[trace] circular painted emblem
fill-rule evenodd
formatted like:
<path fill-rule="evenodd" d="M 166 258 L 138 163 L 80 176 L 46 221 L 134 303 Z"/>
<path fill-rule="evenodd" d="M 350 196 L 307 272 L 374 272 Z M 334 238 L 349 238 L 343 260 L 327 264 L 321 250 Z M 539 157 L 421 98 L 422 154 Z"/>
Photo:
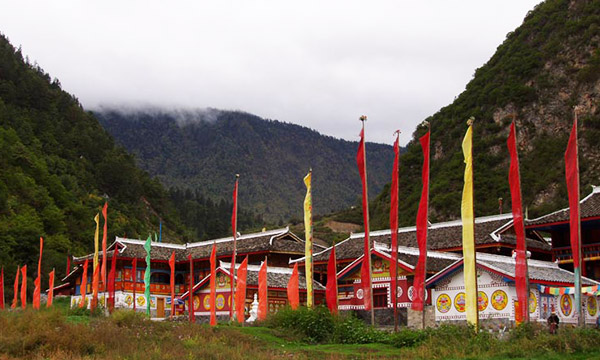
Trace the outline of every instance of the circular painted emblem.
<path fill-rule="evenodd" d="M 140 306 L 144 306 L 146 302 L 146 300 L 144 296 L 141 296 L 137 297 L 137 305 Z"/>
<path fill-rule="evenodd" d="M 408 289 L 407 294 L 410 301 L 413 301 L 415 293 L 415 288 L 414 286 L 410 286 Z M 427 300 L 428 296 L 427 292 L 425 290 L 424 299 L 425 300 Z"/>
<path fill-rule="evenodd" d="M 485 292 L 481 291 L 479 291 L 478 294 L 478 310 L 480 311 L 484 311 L 488 306 L 488 297 Z"/>
<path fill-rule="evenodd" d="M 224 274 L 220 273 L 217 276 L 217 286 L 221 288 L 225 287 L 226 283 L 226 278 Z"/>
<path fill-rule="evenodd" d="M 466 303 L 465 294 L 464 292 L 461 292 L 457 294 L 454 299 L 454 305 L 457 311 L 462 313 L 463 312 L 465 311 L 465 307 Z"/>
<path fill-rule="evenodd" d="M 597 300 L 595 296 L 589 296 L 586 303 L 588 311 L 588 312 L 590 315 L 591 316 L 596 316 L 597 312 Z"/>
<path fill-rule="evenodd" d="M 398 286 L 397 289 L 397 298 L 399 298 L 403 295 L 403 291 L 402 287 Z"/>
<path fill-rule="evenodd" d="M 560 308 L 563 315 L 567 317 L 571 315 L 572 311 L 572 301 L 571 297 L 567 294 L 563 294 L 560 299 Z"/>
<path fill-rule="evenodd" d="M 216 306 L 218 310 L 222 310 L 224 308 L 225 304 L 225 299 L 223 295 L 221 294 L 219 294 L 216 298 Z"/>
<path fill-rule="evenodd" d="M 537 298 L 534 293 L 530 291 L 529 296 L 529 312 L 534 314 L 537 308 Z"/>
<path fill-rule="evenodd" d="M 128 294 L 125 298 L 125 303 L 129 306 L 131 306 L 133 302 L 133 298 L 132 295 Z"/>
<path fill-rule="evenodd" d="M 452 305 L 451 299 L 447 294 L 443 293 L 438 297 L 436 302 L 437 310 L 441 313 L 447 313 L 450 309 Z"/>
<path fill-rule="evenodd" d="M 210 296 L 205 296 L 203 300 L 203 306 L 205 310 L 210 310 Z"/>
<path fill-rule="evenodd" d="M 193 296 L 193 304 L 194 310 L 199 309 L 200 309 L 200 303 L 201 305 L 200 297 L 198 295 L 194 295 L 196 296 Z"/>
<path fill-rule="evenodd" d="M 362 300 L 364 295 L 363 290 L 362 288 L 361 288 L 356 291 L 356 297 L 361 300 Z"/>
<path fill-rule="evenodd" d="M 494 291 L 491 297 L 491 301 L 492 307 L 496 310 L 500 311 L 504 309 L 507 305 L 508 301 L 508 297 L 506 293 L 502 290 L 497 290 L 495 291 Z"/>

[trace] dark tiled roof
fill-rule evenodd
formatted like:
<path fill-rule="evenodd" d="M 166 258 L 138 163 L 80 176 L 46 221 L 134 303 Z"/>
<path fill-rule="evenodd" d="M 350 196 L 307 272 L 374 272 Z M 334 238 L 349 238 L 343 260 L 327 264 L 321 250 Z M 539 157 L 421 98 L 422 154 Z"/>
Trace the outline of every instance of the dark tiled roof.
<path fill-rule="evenodd" d="M 460 259 L 461 257 L 457 254 L 445 252 L 433 251 L 427 251 L 427 272 L 437 272 L 445 268 Z M 416 268 L 419 256 L 419 248 L 399 246 L 398 251 L 398 259 Z M 376 250 L 390 257 L 391 257 L 391 247 L 381 244 L 375 243 L 375 250 Z"/>
<path fill-rule="evenodd" d="M 475 223 L 475 241 L 476 245 L 503 243 L 516 244 L 516 239 L 512 232 L 512 214 L 507 214 L 476 218 Z M 456 248 L 462 248 L 462 222 L 459 220 L 448 222 L 432 224 L 428 230 L 428 250 L 434 250 Z M 350 235 L 350 238 L 336 244 L 336 258 L 342 260 L 355 259 L 363 254 L 364 232 Z M 398 237 L 398 245 L 415 248 L 417 244 L 415 227 L 399 228 Z M 391 230 L 372 231 L 370 237 L 372 241 L 389 246 L 391 245 Z M 529 237 L 526 242 L 529 249 L 550 250 L 550 244 Z M 329 249 L 315 254 L 315 261 L 327 261 L 329 256 Z"/>
<path fill-rule="evenodd" d="M 600 216 L 600 186 L 593 186 L 592 193 L 580 201 L 580 215 L 581 219 L 596 217 Z M 568 207 L 538 218 L 526 221 L 527 226 L 548 224 L 552 223 L 569 221 L 570 212 Z"/>

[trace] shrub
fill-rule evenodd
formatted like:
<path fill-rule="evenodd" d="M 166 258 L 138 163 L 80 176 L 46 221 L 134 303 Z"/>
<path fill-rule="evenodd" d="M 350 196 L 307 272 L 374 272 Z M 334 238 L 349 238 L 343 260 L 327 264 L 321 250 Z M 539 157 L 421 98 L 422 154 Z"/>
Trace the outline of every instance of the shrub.
<path fill-rule="evenodd" d="M 334 319 L 327 308 L 323 306 L 318 306 L 311 309 L 304 307 L 299 307 L 296 311 L 289 308 L 280 309 L 278 312 L 270 316 L 266 323 L 268 327 L 279 328 L 291 331 L 301 337 L 303 341 L 311 343 L 318 343 L 327 342 L 330 338 L 334 329 Z"/>
<path fill-rule="evenodd" d="M 372 327 L 367 325 L 361 320 L 352 315 L 342 315 L 334 318 L 334 329 L 332 341 L 336 343 L 351 344 L 361 344 L 378 342 L 382 342 L 387 339 L 388 334 L 377 330 Z"/>
<path fill-rule="evenodd" d="M 112 313 L 110 318 L 117 326 L 122 327 L 126 327 L 130 328 L 143 323 L 145 319 L 144 315 L 138 312 L 129 310 L 117 310 Z"/>

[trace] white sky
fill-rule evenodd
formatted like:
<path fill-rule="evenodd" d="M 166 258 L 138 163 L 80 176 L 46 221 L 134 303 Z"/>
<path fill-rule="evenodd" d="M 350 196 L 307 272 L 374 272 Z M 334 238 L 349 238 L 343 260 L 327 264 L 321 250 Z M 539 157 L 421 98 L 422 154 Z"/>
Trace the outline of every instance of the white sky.
<path fill-rule="evenodd" d="M 324 0 L 287 1 L 219 0 L 159 1 L 97 0 L 17 1 L 0 0 L 0 31 L 16 46 L 21 45 L 24 55 L 60 80 L 65 90 L 74 94 L 88 110 L 103 105 L 125 105 L 242 110 L 264 117 L 308 126 L 325 134 L 356 141 L 360 128 L 359 115 L 368 114 L 367 140 L 392 144 L 394 130 L 402 129 L 402 144 L 408 141 L 416 125 L 460 94 L 476 69 L 489 59 L 508 33 L 520 25 L 525 16 L 540 0 L 459 0 L 384 1 Z"/>

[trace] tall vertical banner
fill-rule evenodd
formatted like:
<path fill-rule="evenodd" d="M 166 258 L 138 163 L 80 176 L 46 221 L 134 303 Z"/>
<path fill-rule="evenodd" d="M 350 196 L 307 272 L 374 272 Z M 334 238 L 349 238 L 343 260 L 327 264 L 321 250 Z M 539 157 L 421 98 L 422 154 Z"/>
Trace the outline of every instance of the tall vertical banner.
<path fill-rule="evenodd" d="M 2 267 L 0 275 L 0 310 L 4 310 L 5 308 L 5 294 L 4 287 L 5 289 L 4 276 L 3 267 Z"/>
<path fill-rule="evenodd" d="M 236 309 L 236 318 L 239 323 L 244 323 L 245 319 L 245 307 L 246 291 L 247 275 L 248 255 L 246 257 L 238 268 L 237 272 L 236 293 L 235 305 Z"/>
<path fill-rule="evenodd" d="M 188 314 L 189 312 L 189 321 L 193 323 L 194 321 L 195 323 L 195 314 L 193 296 L 193 289 L 194 273 L 193 262 L 191 254 L 187 256 L 189 261 L 190 266 L 189 285 L 189 291 L 188 289 L 189 297 L 189 306 L 188 304 L 189 309 Z"/>
<path fill-rule="evenodd" d="M 71 256 L 69 255 L 67 255 L 67 264 L 65 276 L 69 275 L 71 271 Z"/>
<path fill-rule="evenodd" d="M 391 254 L 392 258 L 390 264 L 391 288 L 391 301 L 394 313 L 394 331 L 397 331 L 398 326 L 397 309 L 398 267 L 397 269 L 398 259 L 398 203 L 399 169 L 399 135 L 400 131 L 396 131 L 396 139 L 393 146 L 394 150 L 394 161 L 393 165 L 391 186 L 390 193 L 390 220 L 391 242 Z"/>
<path fill-rule="evenodd" d="M 21 269 L 21 277 L 22 281 L 21 286 L 21 294 L 20 292 L 21 299 L 21 303 L 22 309 L 26 309 L 26 300 L 27 280 L 27 265 L 24 265 Z"/>
<path fill-rule="evenodd" d="M 472 130 L 473 118 L 468 120 L 468 128 L 462 144 L 464 159 L 466 165 L 464 175 L 464 184 L 461 207 L 461 215 L 463 227 L 462 235 L 463 237 L 463 250 L 465 293 L 465 305 L 467 322 L 478 329 L 478 302 L 477 285 L 476 262 L 474 231 L 473 183 L 472 135 Z"/>
<path fill-rule="evenodd" d="M 108 277 L 108 291 L 109 295 L 108 306 L 110 312 L 114 311 L 115 305 L 115 292 L 116 270 L 116 266 L 118 251 L 118 247 L 116 244 L 112 255 L 111 268 Z M 133 290 L 134 297 L 133 295 L 134 312 L 135 310 L 135 292 L 137 265 L 137 259 L 134 259 L 134 263 L 132 275 L 134 280 L 133 286 L 134 292 Z"/>
<path fill-rule="evenodd" d="M 529 292 L 526 242 L 522 206 L 522 198 L 520 182 L 520 175 L 515 124 L 513 120 L 510 127 L 510 131 L 507 143 L 510 156 L 509 181 L 511 197 L 513 220 L 513 227 L 515 231 L 517 240 L 516 247 L 515 282 L 518 302 L 520 305 L 529 303 Z M 529 315 L 528 306 L 519 306 L 520 314 L 520 318 L 524 321 L 529 321 Z"/>
<path fill-rule="evenodd" d="M 430 138 L 430 130 L 419 139 L 422 147 L 423 156 L 422 179 L 422 191 L 416 221 L 416 233 L 419 250 L 419 256 L 415 271 L 414 281 L 413 282 L 414 290 L 413 301 L 411 306 L 413 310 L 420 311 L 424 311 L 425 291 L 427 248 L 428 218 L 429 186 Z"/>
<path fill-rule="evenodd" d="M 213 245 L 210 257 L 210 294 L 209 298 L 210 314 L 210 326 L 216 326 L 217 322 L 216 317 L 216 243 L 213 243 Z"/>
<path fill-rule="evenodd" d="M 134 313 L 136 310 L 136 301 L 137 277 L 137 258 L 132 259 L 132 270 L 133 290 L 133 307 Z"/>
<path fill-rule="evenodd" d="M 573 258 L 575 291 L 575 302 L 580 326 L 584 325 L 584 317 L 581 299 L 581 268 L 580 264 L 581 250 L 580 225 L 580 212 L 579 205 L 580 201 L 579 176 L 578 151 L 577 126 L 577 113 L 575 113 L 575 118 L 565 154 L 565 163 L 567 190 L 568 190 L 570 223 L 569 221 L 570 231 L 570 240 Z"/>
<path fill-rule="evenodd" d="M 93 267 L 92 290 L 93 294 L 92 295 L 91 310 L 94 310 L 97 304 L 98 298 L 100 272 L 99 263 L 99 213 L 93 218 L 96 223 L 96 228 L 94 238 L 95 249 L 93 261 Z"/>
<path fill-rule="evenodd" d="M 364 253 L 361 270 L 361 281 L 363 293 L 364 310 L 368 311 L 372 309 L 371 269 L 370 252 L 369 225 L 368 192 L 367 181 L 366 158 L 366 154 L 364 134 L 364 122 L 367 117 L 361 117 L 361 121 L 363 121 L 363 127 L 360 133 L 360 140 L 357 155 L 357 164 L 362 184 L 362 201 L 364 228 Z M 374 325 L 374 313 L 371 312 L 372 325 Z"/>
<path fill-rule="evenodd" d="M 55 270 L 53 269 L 49 274 L 49 285 L 48 296 L 46 306 L 48 308 L 52 306 L 53 302 L 53 298 L 54 294 L 53 295 L 54 290 Z"/>
<path fill-rule="evenodd" d="M 238 186 L 239 174 L 236 174 L 236 179 L 234 187 L 233 196 L 233 205 L 231 221 L 233 241 L 233 248 L 231 264 L 230 275 L 231 303 L 229 316 L 233 322 L 233 310 L 235 306 L 235 289 L 235 271 L 237 247 L 237 204 Z"/>
<path fill-rule="evenodd" d="M 175 251 L 173 251 L 171 257 L 169 258 L 170 276 L 170 286 L 171 306 L 171 310 L 170 317 L 173 318 L 175 313 L 175 259 Z"/>
<path fill-rule="evenodd" d="M 41 266 L 43 250 L 43 239 L 44 238 L 40 237 L 40 251 L 38 263 L 37 276 L 35 280 L 34 281 L 34 288 L 32 305 L 34 309 L 39 310 L 40 306 L 41 290 Z"/>
<path fill-rule="evenodd" d="M 146 315 L 149 316 L 151 315 L 150 309 L 151 307 L 151 297 L 150 293 L 151 281 L 151 241 L 152 239 L 150 235 L 144 244 L 144 248 L 146 252 L 146 259 L 145 257 L 146 264 L 146 268 L 144 276 L 145 297 L 146 299 Z"/>
<path fill-rule="evenodd" d="M 261 321 L 266 319 L 268 311 L 268 295 L 267 272 L 267 260 L 265 257 L 265 261 L 262 264 L 259 270 L 258 281 L 258 309 L 257 320 Z"/>
<path fill-rule="evenodd" d="M 332 248 L 328 262 L 327 271 L 326 296 L 326 300 L 327 306 L 332 314 L 337 315 L 338 313 L 338 297 L 337 274 L 336 258 L 335 249 L 335 243 Z"/>
<path fill-rule="evenodd" d="M 18 265 L 15 277 L 14 288 L 14 293 L 13 300 L 11 305 L 11 309 L 16 309 L 18 301 L 18 290 L 20 270 L 20 268 Z"/>
<path fill-rule="evenodd" d="M 108 258 L 107 253 L 107 207 L 108 205 L 106 201 L 102 210 L 103 220 L 104 218 L 103 230 L 102 249 L 103 259 L 100 273 L 105 292 L 107 287 L 107 275 L 106 271 Z"/>
<path fill-rule="evenodd" d="M 298 263 L 295 263 L 292 273 L 288 282 L 287 289 L 287 295 L 289 304 L 292 310 L 296 310 L 299 305 L 299 282 Z"/>
<path fill-rule="evenodd" d="M 304 178 L 304 183 L 307 189 L 304 202 L 304 214 L 305 236 L 306 240 L 305 245 L 305 273 L 307 293 L 307 307 L 311 308 L 314 304 L 313 285 L 313 229 L 312 206 L 312 187 L 311 183 L 312 177 L 312 170 L 310 170 L 308 174 Z"/>
<path fill-rule="evenodd" d="M 83 270 L 80 287 L 80 291 L 81 297 L 79 305 L 80 308 L 84 308 L 86 305 L 87 282 L 88 264 L 88 259 L 86 259 L 83 266 Z"/>

